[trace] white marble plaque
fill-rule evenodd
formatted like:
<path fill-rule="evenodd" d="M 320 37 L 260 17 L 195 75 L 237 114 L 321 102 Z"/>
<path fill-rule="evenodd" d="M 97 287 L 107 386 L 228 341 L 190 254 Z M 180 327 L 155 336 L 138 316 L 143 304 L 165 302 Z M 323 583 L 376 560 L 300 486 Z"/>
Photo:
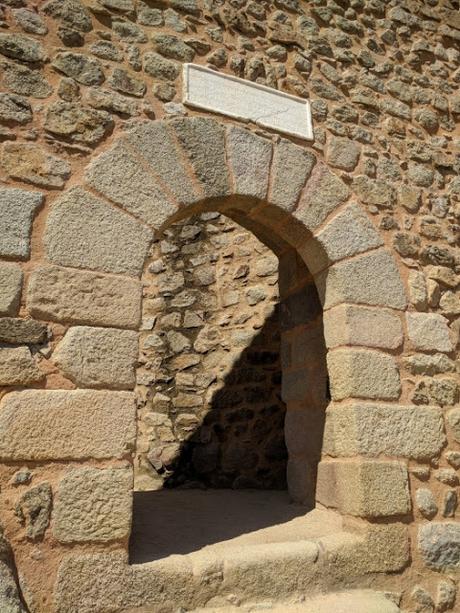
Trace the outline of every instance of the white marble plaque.
<path fill-rule="evenodd" d="M 184 84 L 183 93 L 183 100 L 184 104 L 197 108 L 211 111 L 239 119 L 248 120 L 260 125 L 266 127 L 304 139 L 313 140 L 313 135 L 310 106 L 307 100 L 252 82 L 222 73 L 194 64 L 184 64 L 183 69 Z"/>

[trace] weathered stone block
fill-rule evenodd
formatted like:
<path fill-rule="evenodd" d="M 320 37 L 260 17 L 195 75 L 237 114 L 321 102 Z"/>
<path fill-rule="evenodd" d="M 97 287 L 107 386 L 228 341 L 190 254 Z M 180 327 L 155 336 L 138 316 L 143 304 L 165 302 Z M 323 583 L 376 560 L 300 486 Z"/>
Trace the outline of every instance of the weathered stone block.
<path fill-rule="evenodd" d="M 28 258 L 30 251 L 30 236 L 33 217 L 35 212 L 43 202 L 44 198 L 42 193 L 13 188 L 0 188 L 0 255 L 22 259 Z"/>
<path fill-rule="evenodd" d="M 4 342 L 14 344 L 37 344 L 45 341 L 47 334 L 47 327 L 45 324 L 29 319 L 25 319 L 2 317 L 0 320 L 0 342 Z"/>
<path fill-rule="evenodd" d="M 270 202 L 288 211 L 293 210 L 300 196 L 302 190 L 316 163 L 316 157 L 310 152 L 301 147 L 283 139 L 275 146 L 274 151 L 272 170 L 272 183 L 269 198 Z"/>
<path fill-rule="evenodd" d="M 100 141 L 108 132 L 113 126 L 112 116 L 105 111 L 94 109 L 75 102 L 56 101 L 47 107 L 44 125 L 44 129 L 62 138 L 67 138 L 78 143 L 82 142 L 89 145 L 94 145 Z"/>
<path fill-rule="evenodd" d="M 50 460 L 75 460 L 91 458 L 121 458 L 132 450 L 135 442 L 135 403 L 133 394 L 129 392 L 113 392 L 86 390 L 65 391 L 55 390 L 27 390 L 7 394 L 1 401 L 0 420 L 0 458 L 7 460 L 35 461 Z"/>
<path fill-rule="evenodd" d="M 138 355 L 138 335 L 134 331 L 109 328 L 98 328 L 78 326 L 69 329 L 65 336 L 53 354 L 53 359 L 62 371 L 66 375 L 80 387 L 88 387 L 118 389 L 132 389 L 135 384 L 135 365 Z"/>
<path fill-rule="evenodd" d="M 53 58 L 52 67 L 81 84 L 89 86 L 92 85 L 100 85 L 105 79 L 101 63 L 97 60 L 83 54 L 66 51 L 59 53 Z"/>
<path fill-rule="evenodd" d="M 141 311 L 141 285 L 137 280 L 125 277 L 80 271 L 53 266 L 44 266 L 36 269 L 32 274 L 29 282 L 27 303 L 31 314 L 39 319 L 46 319 L 84 324 L 113 326 L 127 328 L 136 328 L 140 325 Z"/>
<path fill-rule="evenodd" d="M 5 93 L 0 93 L 0 120 L 4 123 L 26 124 L 32 120 L 33 115 L 31 106 L 27 98 L 18 95 Z"/>
<path fill-rule="evenodd" d="M 151 230 L 124 213 L 96 198 L 77 186 L 64 194 L 55 202 L 47 221 L 44 240 L 49 260 L 59 265 L 96 270 L 108 273 L 119 273 L 137 276 L 141 274 L 145 258 L 152 239 Z"/>
<path fill-rule="evenodd" d="M 232 126 L 227 129 L 227 151 L 231 167 L 233 174 L 235 194 L 250 196 L 261 199 L 266 198 L 267 194 L 270 165 L 272 153 L 272 144 L 267 140 L 258 136 L 247 130 Z"/>
<path fill-rule="evenodd" d="M 324 453 L 334 456 L 352 456 L 356 455 L 377 456 L 381 455 L 405 457 L 425 461 L 439 456 L 446 440 L 442 415 L 439 409 L 428 407 L 390 405 L 360 402 L 344 406 L 328 406 L 323 447 Z"/>
<path fill-rule="evenodd" d="M 128 151 L 121 141 L 113 147 L 96 158 L 88 167 L 85 174 L 86 182 L 99 192 L 126 210 L 155 228 L 159 228 L 177 211 L 177 207 L 169 200 L 155 180 Z"/>
<path fill-rule="evenodd" d="M 229 180 L 225 155 L 225 133 L 223 127 L 213 119 L 196 117 L 189 119 L 177 119 L 172 122 L 175 132 L 189 159 L 207 197 L 222 197 L 230 194 Z"/>
<path fill-rule="evenodd" d="M 411 507 L 408 484 L 407 468 L 403 463 L 391 461 L 365 461 L 359 462 L 342 460 L 338 461 L 320 462 L 318 469 L 317 499 L 322 504 L 328 507 L 336 508 L 345 513 L 361 517 L 386 517 L 398 515 L 405 515 L 410 511 Z"/>
<path fill-rule="evenodd" d="M 419 527 L 418 536 L 418 549 L 426 565 L 436 570 L 446 572 L 454 572 L 460 570 L 460 524 L 456 522 L 437 523 L 433 522 Z"/>
<path fill-rule="evenodd" d="M 45 375 L 38 368 L 30 352 L 29 348 L 25 347 L 0 347 L 0 386 L 26 385 L 42 380 Z"/>
<path fill-rule="evenodd" d="M 338 137 L 332 137 L 328 149 L 327 160 L 330 165 L 334 167 L 348 171 L 354 170 L 358 162 L 360 154 L 360 146 L 350 139 Z"/>
<path fill-rule="evenodd" d="M 383 242 L 370 220 L 357 204 L 352 203 L 331 220 L 322 231 L 317 234 L 315 238 L 298 251 L 312 274 L 343 258 L 359 254 L 376 247 L 382 246 Z"/>
<path fill-rule="evenodd" d="M 432 313 L 406 313 L 409 339 L 416 350 L 429 351 L 438 351 L 449 352 L 453 350 L 454 346 L 449 331 L 448 320 L 441 315 Z"/>
<path fill-rule="evenodd" d="M 403 333 L 401 320 L 398 314 L 390 310 L 353 305 L 339 305 L 329 310 L 324 313 L 324 333 L 327 347 L 331 348 L 343 345 L 354 345 L 387 349 L 395 349 L 400 346 L 403 340 Z"/>
<path fill-rule="evenodd" d="M 84 468 L 69 471 L 60 482 L 57 494 L 53 519 L 53 534 L 57 540 L 64 543 L 79 542 L 105 542 L 124 538 L 129 534 L 131 523 L 131 514 L 133 477 L 131 468 L 112 468 L 106 469 Z"/>
<path fill-rule="evenodd" d="M 396 264 L 392 256 L 385 250 L 379 250 L 371 253 L 361 255 L 348 261 L 338 263 L 333 265 L 325 271 L 316 276 L 317 288 L 325 310 L 343 302 L 366 304 L 367 305 L 384 306 L 397 309 L 404 309 L 406 305 L 406 299 L 403 284 Z"/>
<path fill-rule="evenodd" d="M 328 371 L 330 376 L 331 394 L 334 401 L 352 397 L 388 400 L 398 398 L 401 390 L 399 372 L 395 360 L 390 356 L 380 352 L 364 349 L 336 349 L 329 352 L 327 356 Z"/>
<path fill-rule="evenodd" d="M 29 143 L 6 143 L 3 148 L 2 165 L 9 176 L 20 180 L 24 182 L 47 188 L 62 188 L 69 177 L 71 172 L 71 166 L 67 161 L 52 155 L 44 150 L 43 146 Z"/>
<path fill-rule="evenodd" d="M 0 316 L 9 315 L 9 316 L 16 315 L 18 311 L 22 288 L 23 276 L 21 268 L 17 265 L 4 262 L 0 262 Z"/>
<path fill-rule="evenodd" d="M 319 226 L 334 209 L 347 200 L 350 194 L 349 188 L 345 184 L 340 178 L 330 172 L 324 164 L 317 164 L 302 195 L 300 202 L 294 214 L 306 227 L 312 230 Z"/>
<path fill-rule="evenodd" d="M 49 524 L 52 504 L 52 490 L 49 483 L 44 482 L 28 490 L 21 496 L 16 505 L 15 510 L 15 514 L 19 520 L 26 528 L 26 534 L 29 539 L 33 540 L 42 538 Z"/>
<path fill-rule="evenodd" d="M 47 57 L 44 49 L 41 43 L 30 37 L 18 34 L 10 33 L 0 33 L 0 53 L 4 56 L 26 62 L 43 62 Z"/>
<path fill-rule="evenodd" d="M 190 204 L 197 201 L 199 197 L 195 191 L 183 163 L 180 158 L 180 153 L 165 122 L 157 121 L 148 121 L 137 125 L 127 132 L 126 138 L 130 145 L 134 147 L 151 166 L 154 171 L 165 183 L 181 204 Z"/>

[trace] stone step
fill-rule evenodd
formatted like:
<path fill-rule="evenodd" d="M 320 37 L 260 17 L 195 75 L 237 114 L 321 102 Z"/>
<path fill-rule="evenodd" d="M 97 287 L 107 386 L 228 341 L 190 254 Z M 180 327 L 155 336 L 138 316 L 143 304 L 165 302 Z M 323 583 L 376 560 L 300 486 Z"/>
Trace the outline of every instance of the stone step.
<path fill-rule="evenodd" d="M 265 612 L 270 613 L 396 613 L 400 612 L 400 608 L 382 594 L 368 590 L 354 590 L 345 592 L 320 595 L 300 603 L 277 603 L 261 602 L 249 604 L 239 607 L 229 606 L 200 608 L 190 613 L 261 613 Z"/>

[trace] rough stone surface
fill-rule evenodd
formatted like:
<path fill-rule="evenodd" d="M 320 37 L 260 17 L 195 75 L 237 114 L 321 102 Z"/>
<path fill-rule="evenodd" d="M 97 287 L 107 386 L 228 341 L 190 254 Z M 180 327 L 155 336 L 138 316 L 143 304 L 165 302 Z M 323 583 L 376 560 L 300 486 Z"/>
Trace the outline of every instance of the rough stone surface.
<path fill-rule="evenodd" d="M 27 259 L 30 253 L 30 238 L 33 216 L 44 200 L 44 195 L 39 192 L 33 192 L 15 188 L 0 188 L 0 256 L 12 257 L 20 259 Z"/>
<path fill-rule="evenodd" d="M 52 93 L 53 88 L 42 74 L 38 71 L 14 62 L 0 63 L 0 68 L 3 69 L 3 78 L 6 86 L 16 94 L 38 98 L 46 98 Z"/>
<path fill-rule="evenodd" d="M 219 123 L 213 119 L 197 117 L 190 119 L 178 119 L 171 122 L 180 142 L 188 156 L 207 197 L 218 197 L 225 196 L 230 193 L 229 182 L 225 153 L 225 132 Z"/>
<path fill-rule="evenodd" d="M 25 32 L 39 35 L 43 35 L 48 32 L 48 28 L 43 20 L 40 15 L 31 10 L 24 8 L 20 8 L 13 11 L 13 15 L 15 20 L 18 24 Z"/>
<path fill-rule="evenodd" d="M 143 55 L 143 63 L 144 71 L 149 75 L 156 78 L 168 81 L 173 81 L 180 75 L 180 65 L 173 61 L 166 59 L 157 53 L 150 51 Z"/>
<path fill-rule="evenodd" d="M 53 521 L 53 534 L 57 540 L 64 543 L 81 542 L 105 542 L 124 538 L 129 534 L 131 523 L 132 485 L 132 469 L 120 468 L 102 469 L 82 468 L 69 471 L 61 481 L 58 488 Z"/>
<path fill-rule="evenodd" d="M 91 107 L 98 109 L 102 109 L 106 111 L 128 116 L 133 116 L 139 114 L 139 105 L 129 97 L 98 87 L 93 87 L 87 90 L 86 101 Z"/>
<path fill-rule="evenodd" d="M 4 613 L 27 613 L 22 601 L 20 597 L 16 577 L 16 570 L 12 551 L 9 543 L 2 534 L 0 537 L 0 606 Z"/>
<path fill-rule="evenodd" d="M 394 259 L 387 251 L 381 250 L 359 256 L 349 261 L 334 264 L 326 272 L 320 273 L 316 278 L 318 291 L 325 310 L 342 302 L 362 303 L 366 305 L 381 306 L 404 310 L 406 303 L 404 288 Z"/>
<path fill-rule="evenodd" d="M 198 197 L 188 178 L 186 170 L 181 162 L 178 149 L 165 122 L 145 122 L 135 127 L 127 133 L 127 141 L 133 146 L 152 167 L 158 175 L 182 204 L 189 204 L 198 200 Z"/>
<path fill-rule="evenodd" d="M 10 124 L 10 123 L 25 124 L 32 120 L 32 110 L 29 101 L 25 97 L 14 94 L 0 93 L 0 122 Z"/>
<path fill-rule="evenodd" d="M 460 443 L 460 408 L 457 408 L 450 411 L 447 415 L 447 420 L 449 425 L 452 430 L 453 434 L 455 440 Z"/>
<path fill-rule="evenodd" d="M 111 392 L 88 390 L 64 391 L 28 390 L 6 394 L 1 401 L 0 422 L 1 439 L 0 444 L 0 458 L 7 460 L 35 461 L 52 460 L 75 460 L 91 458 L 122 458 L 133 448 L 135 437 L 135 407 L 133 394 L 129 392 Z"/>
<path fill-rule="evenodd" d="M 314 274 L 330 264 L 350 256 L 356 255 L 383 245 L 383 242 L 370 220 L 358 205 L 353 203 L 349 205 L 336 216 L 316 235 L 315 239 L 299 250 L 300 255 L 304 258 L 310 272 Z"/>
<path fill-rule="evenodd" d="M 352 345 L 388 349 L 395 349 L 400 346 L 403 340 L 403 332 L 401 320 L 399 315 L 390 310 L 350 305 L 341 305 L 328 310 L 324 315 L 324 333 L 327 347 L 331 348 L 343 345 Z"/>
<path fill-rule="evenodd" d="M 174 35 L 166 34 L 154 34 L 152 38 L 156 51 L 165 57 L 185 62 L 191 62 L 195 55 L 195 51 L 189 46 Z"/>
<path fill-rule="evenodd" d="M 46 325 L 31 319 L 21 319 L 6 317 L 2 317 L 0 320 L 0 342 L 3 342 L 13 344 L 38 344 L 45 341 L 47 334 L 47 327 Z"/>
<path fill-rule="evenodd" d="M 368 461 L 357 462 L 341 460 L 330 462 L 320 462 L 318 469 L 317 499 L 323 505 L 336 508 L 344 513 L 364 517 L 381 517 L 397 515 L 405 515 L 409 512 L 411 507 L 409 494 L 407 468 L 400 462 Z"/>
<path fill-rule="evenodd" d="M 37 382 L 44 378 L 44 373 L 39 370 L 28 348 L 26 347 L 17 347 L 13 348 L 0 346 L 0 385 L 4 386 L 27 385 Z"/>
<path fill-rule="evenodd" d="M 31 315 L 40 319 L 94 325 L 118 326 L 128 328 L 135 328 L 139 325 L 140 317 L 141 287 L 138 281 L 126 277 L 79 271 L 53 266 L 38 267 L 32 274 L 29 283 L 27 301 Z"/>
<path fill-rule="evenodd" d="M 437 514 L 438 510 L 434 496 L 430 489 L 426 488 L 418 488 L 416 492 L 416 498 L 415 496 L 416 505 L 421 514 L 426 518 L 431 519 Z"/>
<path fill-rule="evenodd" d="M 345 406 L 336 406 L 332 405 L 328 408 L 324 438 L 324 452 L 333 456 L 351 456 L 357 454 L 372 456 L 384 455 L 405 457 L 423 461 L 438 457 L 446 440 L 442 415 L 438 408 L 409 405 L 376 404 L 361 402 Z"/>
<path fill-rule="evenodd" d="M 41 43 L 30 37 L 18 34 L 8 33 L 0 33 L 0 54 L 13 59 L 17 59 L 21 61 L 34 63 L 37 62 L 43 62 L 46 58 L 46 53 Z"/>
<path fill-rule="evenodd" d="M 70 190 L 56 201 L 48 218 L 44 239 L 48 258 L 52 262 L 59 265 L 96 270 L 108 273 L 126 274 L 136 276 L 140 275 L 152 237 L 151 231 L 131 217 L 95 197 L 81 188 L 77 187 Z"/>
<path fill-rule="evenodd" d="M 138 355 L 138 337 L 136 332 L 128 330 L 120 330 L 112 328 L 77 327 L 71 327 L 53 354 L 53 360 L 65 375 L 81 387 L 120 389 L 132 389 L 135 384 L 135 372 L 134 368 Z"/>
<path fill-rule="evenodd" d="M 81 32 L 88 32 L 92 30 L 92 26 L 91 15 L 85 6 L 78 0 L 51 0 L 44 5 L 43 8 L 44 13 L 51 16 L 56 19 L 59 19 L 61 23 L 71 28 Z"/>
<path fill-rule="evenodd" d="M 349 189 L 337 176 L 333 174 L 322 164 L 318 164 L 315 168 L 302 195 L 300 202 L 294 214 L 306 227 L 312 230 L 319 226 L 334 209 L 341 204 L 346 201 L 350 193 Z"/>
<path fill-rule="evenodd" d="M 456 572 L 460 567 L 460 524 L 452 522 L 444 523 L 431 523 L 420 526 L 418 533 L 418 548 L 426 564 L 435 570 L 447 572 Z"/>
<path fill-rule="evenodd" d="M 401 390 L 399 374 L 395 360 L 390 356 L 376 351 L 361 349 L 336 349 L 328 353 L 327 360 L 330 378 L 331 392 L 333 400 L 339 400 L 350 397 L 355 397 L 377 399 L 398 399 Z"/>
<path fill-rule="evenodd" d="M 51 104 L 47 109 L 44 125 L 45 129 L 59 137 L 69 138 L 72 141 L 93 145 L 100 141 L 108 132 L 113 127 L 113 121 L 111 115 L 105 111 L 97 110 L 71 102 L 58 101 Z"/>
<path fill-rule="evenodd" d="M 112 88 L 123 93 L 131 95 L 140 98 L 144 96 L 146 90 L 146 86 L 144 82 L 125 70 L 120 68 L 115 68 L 109 80 L 109 82 Z"/>
<path fill-rule="evenodd" d="M 91 163 L 85 174 L 85 178 L 88 184 L 111 200 L 118 204 L 124 209 L 149 224 L 154 228 L 160 228 L 176 211 L 176 207 L 167 197 L 152 175 L 146 172 L 135 158 L 131 156 L 122 144 L 117 144 L 111 149 L 102 154 Z"/>
<path fill-rule="evenodd" d="M 269 141 L 257 136 L 246 130 L 236 127 L 232 127 L 227 130 L 227 150 L 230 164 L 233 174 L 235 194 L 250 196 L 262 199 L 267 196 L 268 183 L 272 151 L 272 147 Z"/>
<path fill-rule="evenodd" d="M 449 352 L 453 350 L 453 344 L 449 333 L 448 320 L 440 314 L 416 313 L 407 313 L 406 317 L 408 329 L 409 339 L 416 350 L 427 351 L 438 351 Z"/>
<path fill-rule="evenodd" d="M 310 175 L 316 162 L 315 156 L 301 147 L 283 139 L 275 146 L 273 160 L 271 188 L 269 198 L 270 202 L 288 211 L 293 211 L 300 196 L 301 191 Z"/>
<path fill-rule="evenodd" d="M 0 316 L 13 316 L 17 314 L 22 289 L 23 275 L 21 268 L 17 265 L 4 262 L 0 262 Z"/>
<path fill-rule="evenodd" d="M 71 172 L 71 166 L 67 161 L 52 155 L 44 150 L 42 146 L 38 146 L 34 144 L 18 143 L 6 143 L 3 148 L 2 165 L 8 175 L 19 180 L 46 188 L 62 188 L 69 177 Z"/>
<path fill-rule="evenodd" d="M 45 482 L 35 486 L 24 493 L 17 502 L 15 509 L 15 513 L 19 520 L 26 528 L 26 534 L 27 538 L 33 540 L 42 539 L 49 525 L 51 512 L 52 500 L 52 490 L 50 484 Z"/>
<path fill-rule="evenodd" d="M 351 140 L 339 137 L 333 137 L 329 145 L 327 159 L 330 165 L 336 168 L 349 171 L 353 170 L 356 166 L 358 162 L 360 154 L 360 146 Z"/>

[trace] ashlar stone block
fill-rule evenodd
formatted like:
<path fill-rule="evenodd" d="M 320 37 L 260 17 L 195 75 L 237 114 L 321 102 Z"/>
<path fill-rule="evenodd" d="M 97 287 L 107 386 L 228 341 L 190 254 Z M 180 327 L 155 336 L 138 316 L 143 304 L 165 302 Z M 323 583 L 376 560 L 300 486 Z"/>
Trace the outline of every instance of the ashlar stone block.
<path fill-rule="evenodd" d="M 160 228 L 177 210 L 177 206 L 171 202 L 153 176 L 147 172 L 136 158 L 132 156 L 123 142 L 119 142 L 110 149 L 98 156 L 88 167 L 85 173 L 85 180 L 92 187 L 127 211 L 145 222 L 154 228 Z"/>
<path fill-rule="evenodd" d="M 317 236 L 299 251 L 312 275 L 331 264 L 347 257 L 353 256 L 383 245 L 382 240 L 368 217 L 356 203 L 352 203 L 335 216 Z"/>
<path fill-rule="evenodd" d="M 395 349 L 400 346 L 403 340 L 403 330 L 400 316 L 392 310 L 354 305 L 339 305 L 329 310 L 324 313 L 324 333 L 327 347 L 331 348 L 343 345 L 361 346 L 388 349 Z"/>
<path fill-rule="evenodd" d="M 128 131 L 126 137 L 127 142 L 138 151 L 143 158 L 151 165 L 154 171 L 165 183 L 180 203 L 185 204 L 191 204 L 199 199 L 180 157 L 180 153 L 166 122 L 158 121 L 146 121 Z"/>
<path fill-rule="evenodd" d="M 298 206 L 293 215 L 309 229 L 312 230 L 318 227 L 334 209 L 347 200 L 350 194 L 349 188 L 346 185 L 339 177 L 330 172 L 324 164 L 317 164 L 305 188 Z"/>
<path fill-rule="evenodd" d="M 14 316 L 18 312 L 22 289 L 23 275 L 21 268 L 17 265 L 12 263 L 0 262 L 0 316 Z"/>
<path fill-rule="evenodd" d="M 321 461 L 318 467 L 317 499 L 323 505 L 337 509 L 344 513 L 360 517 L 374 518 L 406 515 L 411 510 L 411 505 L 409 493 L 407 468 L 404 463 L 393 461 L 364 461 L 360 462 L 340 460 L 341 461 Z"/>
<path fill-rule="evenodd" d="M 109 458 L 122 458 L 132 450 L 135 443 L 135 400 L 132 392 L 113 392 L 89 390 L 62 391 L 58 390 L 27 390 L 6 394 L 0 403 L 0 458 L 9 461 L 78 460 L 90 458 L 100 459 Z"/>
<path fill-rule="evenodd" d="M 55 266 L 44 266 L 38 268 L 32 273 L 29 284 L 27 302 L 31 314 L 39 319 L 68 322 L 82 324 L 136 328 L 140 325 L 142 292 L 140 282 L 133 278 L 74 270 Z"/>
<path fill-rule="evenodd" d="M 227 130 L 227 151 L 233 175 L 235 193 L 260 199 L 266 198 L 267 194 L 269 176 L 272 153 L 272 146 L 269 141 L 248 131 L 231 125 Z"/>
<path fill-rule="evenodd" d="M 81 468 L 69 471 L 59 484 L 55 505 L 53 521 L 53 534 L 57 540 L 63 543 L 82 542 L 106 542 L 124 538 L 129 534 L 131 523 L 131 516 L 133 477 L 131 468 L 111 468 L 107 469 L 87 468 Z"/>
<path fill-rule="evenodd" d="M 432 313 L 406 313 L 409 339 L 416 350 L 449 352 L 453 350 L 454 346 L 449 331 L 448 320 L 441 315 Z"/>
<path fill-rule="evenodd" d="M 330 376 L 331 395 L 334 400 L 341 400 L 347 398 L 364 398 L 388 400 L 398 398 L 401 390 L 399 372 L 395 361 L 393 357 L 377 351 L 364 349 L 344 349 L 331 350 L 327 356 L 328 371 Z"/>
<path fill-rule="evenodd" d="M 221 125 L 213 119 L 198 117 L 173 120 L 172 124 L 179 140 L 186 153 L 207 197 L 222 197 L 230 194 L 229 180 L 225 155 L 225 132 Z"/>
<path fill-rule="evenodd" d="M 343 406 L 331 404 L 327 410 L 323 447 L 324 453 L 335 457 L 361 455 L 375 457 L 381 455 L 403 457 L 423 461 L 439 457 L 446 440 L 442 414 L 439 409 L 427 406 L 384 404 L 375 404 L 367 402 L 360 402 Z"/>
<path fill-rule="evenodd" d="M 53 359 L 64 374 L 80 387 L 119 389 L 132 389 L 135 384 L 135 366 L 138 354 L 138 335 L 135 331 L 110 328 L 101 328 L 82 326 L 77 326 L 69 329 L 65 336 L 53 354 Z"/>
<path fill-rule="evenodd" d="M 274 152 L 272 172 L 272 182 L 269 199 L 271 203 L 278 206 L 287 211 L 291 211 L 294 209 L 302 190 L 316 163 L 316 157 L 310 152 L 301 147 L 283 139 L 275 147 Z"/>
<path fill-rule="evenodd" d="M 33 217 L 36 211 L 43 203 L 44 197 L 42 193 L 13 188 L 0 188 L 0 255 L 13 258 L 22 259 L 28 259 L 30 252 L 30 239 Z"/>
<path fill-rule="evenodd" d="M 18 347 L 0 347 L 0 386 L 28 385 L 39 381 L 44 378 L 44 373 L 38 368 L 32 356 L 29 348 L 24 346 Z"/>
<path fill-rule="evenodd" d="M 403 310 L 406 305 L 406 300 L 404 288 L 397 266 L 393 258 L 387 251 L 382 249 L 358 256 L 350 260 L 334 264 L 326 270 L 316 276 L 317 288 L 325 310 L 342 302 L 355 303 L 373 306 L 381 306 Z"/>
<path fill-rule="evenodd" d="M 123 212 L 96 198 L 85 190 L 78 187 L 68 191 L 55 202 L 47 221 L 44 240 L 49 260 L 56 264 L 78 268 L 85 268 L 104 272 L 137 276 L 141 274 L 145 258 L 152 239 L 152 231 L 142 224 Z"/>

